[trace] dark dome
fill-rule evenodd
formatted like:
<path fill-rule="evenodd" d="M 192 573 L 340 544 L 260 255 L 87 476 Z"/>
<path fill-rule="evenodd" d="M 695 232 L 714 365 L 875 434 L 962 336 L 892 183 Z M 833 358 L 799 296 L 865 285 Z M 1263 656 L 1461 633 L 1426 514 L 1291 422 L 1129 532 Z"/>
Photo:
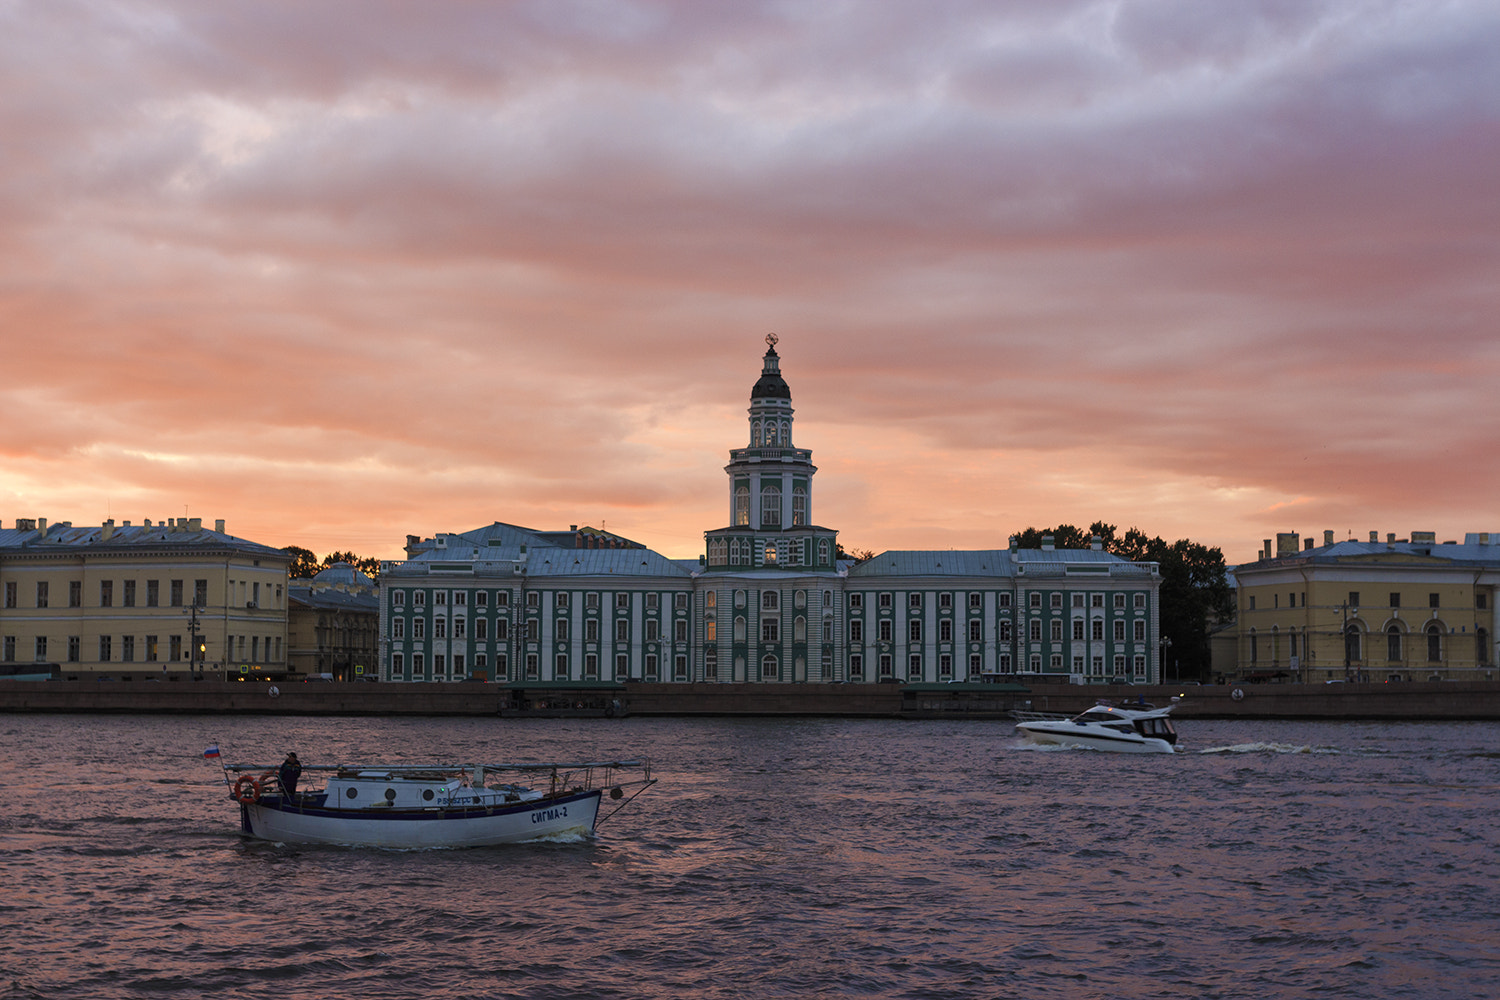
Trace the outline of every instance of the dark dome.
<path fill-rule="evenodd" d="M 773 347 L 767 350 L 764 360 L 763 373 L 752 390 L 750 399 L 791 399 L 790 389 L 779 371 L 779 358 Z"/>

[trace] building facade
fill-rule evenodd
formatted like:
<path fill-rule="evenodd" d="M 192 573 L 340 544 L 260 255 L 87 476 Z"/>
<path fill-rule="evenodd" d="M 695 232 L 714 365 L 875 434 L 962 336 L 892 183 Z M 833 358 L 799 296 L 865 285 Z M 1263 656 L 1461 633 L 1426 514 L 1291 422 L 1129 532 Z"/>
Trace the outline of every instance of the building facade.
<path fill-rule="evenodd" d="M 197 517 L 153 523 L 74 527 L 69 523 L 49 525 L 45 519 L 18 519 L 13 529 L 0 528 L 0 669 L 15 674 L 24 667 L 74 679 L 103 678 L 126 680 L 198 675 L 219 677 L 285 670 L 287 553 L 226 534 L 222 520 L 210 532 Z"/>
<path fill-rule="evenodd" d="M 1295 533 L 1278 534 L 1274 555 L 1268 539 L 1257 561 L 1236 566 L 1237 614 L 1236 676 L 1241 679 L 1315 682 L 1493 679 L 1500 623 L 1496 600 L 1500 582 L 1500 533 L 1468 533 L 1463 541 L 1438 542 L 1433 532 L 1414 532 L 1402 539 L 1371 532 L 1368 540 L 1334 541 L 1333 532 L 1325 530 L 1321 547 Z"/>
<path fill-rule="evenodd" d="M 378 675 L 379 602 L 375 583 L 369 576 L 349 564 L 340 562 L 323 569 L 310 579 L 292 580 L 288 587 L 288 666 L 291 673 L 340 681 L 374 678 Z"/>
<path fill-rule="evenodd" d="M 382 678 L 394 681 L 453 680 L 474 675 L 502 681 L 622 681 L 766 683 L 976 680 L 1000 674 L 1083 681 L 1155 682 L 1160 678 L 1159 575 L 1155 564 L 1133 564 L 1101 550 L 1007 549 L 885 552 L 861 563 L 838 559 L 837 531 L 815 523 L 812 452 L 794 444 L 794 410 L 772 337 L 751 394 L 746 445 L 730 450 L 726 526 L 705 531 L 705 554 L 695 561 L 672 561 L 635 542 L 588 527 L 550 533 L 497 522 L 468 532 L 408 537 L 407 560 L 383 564 L 381 600 Z"/>

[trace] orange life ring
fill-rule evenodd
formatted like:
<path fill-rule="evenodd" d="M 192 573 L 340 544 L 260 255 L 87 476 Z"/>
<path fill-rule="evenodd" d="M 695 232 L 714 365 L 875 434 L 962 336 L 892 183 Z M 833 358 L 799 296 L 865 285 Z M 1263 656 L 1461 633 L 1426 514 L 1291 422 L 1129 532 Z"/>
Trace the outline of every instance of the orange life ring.
<path fill-rule="evenodd" d="M 242 804 L 252 804 L 261 798 L 262 788 L 259 778 L 247 775 L 243 775 L 236 781 L 233 790 L 233 797 Z"/>

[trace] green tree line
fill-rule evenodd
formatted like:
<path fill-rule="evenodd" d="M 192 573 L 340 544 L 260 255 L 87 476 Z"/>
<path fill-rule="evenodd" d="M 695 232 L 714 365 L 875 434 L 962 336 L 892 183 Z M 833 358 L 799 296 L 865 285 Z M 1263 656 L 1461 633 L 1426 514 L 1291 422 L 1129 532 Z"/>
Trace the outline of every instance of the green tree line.
<path fill-rule="evenodd" d="M 361 557 L 352 552 L 331 552 L 320 561 L 312 551 L 298 546 L 293 545 L 284 547 L 280 550 L 295 557 L 289 567 L 289 576 L 292 580 L 309 579 L 322 570 L 340 562 L 349 564 L 378 582 L 380 573 L 380 560 L 373 557 Z"/>

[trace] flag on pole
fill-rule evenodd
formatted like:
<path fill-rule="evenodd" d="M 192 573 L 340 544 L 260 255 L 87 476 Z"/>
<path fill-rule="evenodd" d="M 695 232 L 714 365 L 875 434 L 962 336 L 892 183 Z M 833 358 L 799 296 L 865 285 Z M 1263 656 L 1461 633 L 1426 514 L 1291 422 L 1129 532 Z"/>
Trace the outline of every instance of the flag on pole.
<path fill-rule="evenodd" d="M 205 749 L 201 755 L 205 758 L 220 758 L 220 751 L 218 745 L 214 744 Z"/>

